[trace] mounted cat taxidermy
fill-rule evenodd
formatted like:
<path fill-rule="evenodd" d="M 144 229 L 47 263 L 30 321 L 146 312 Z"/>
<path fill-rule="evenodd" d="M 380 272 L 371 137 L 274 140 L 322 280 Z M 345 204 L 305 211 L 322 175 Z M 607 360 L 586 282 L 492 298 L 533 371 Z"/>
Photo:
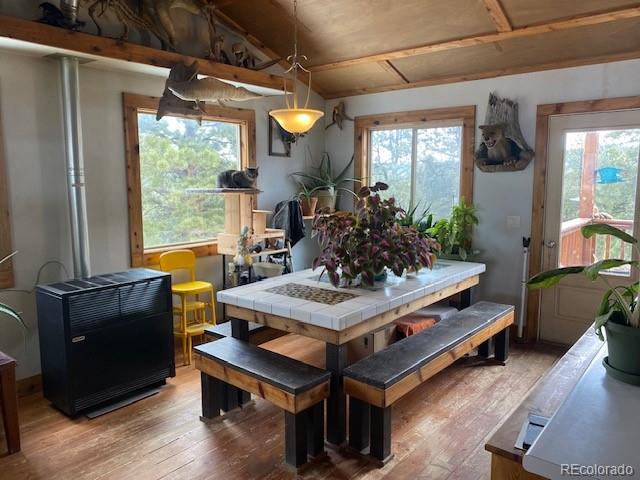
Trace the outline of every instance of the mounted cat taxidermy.
<path fill-rule="evenodd" d="M 227 170 L 219 174 L 218 179 L 218 188 L 239 189 L 255 189 L 258 176 L 258 167 L 254 168 L 248 168 L 244 170 Z"/>
<path fill-rule="evenodd" d="M 534 152 L 525 141 L 520 128 L 518 118 L 518 103 L 508 99 L 501 99 L 496 95 L 492 93 L 489 98 L 489 104 L 485 120 L 485 125 L 480 126 L 482 140 L 478 149 L 475 153 L 476 166 L 483 172 L 513 171 L 524 170 L 534 156 Z"/>
<path fill-rule="evenodd" d="M 202 79 L 193 78 L 192 80 L 174 84 L 168 86 L 169 90 L 177 97 L 183 100 L 195 102 L 198 107 L 201 102 L 214 101 L 221 105 L 228 101 L 244 101 L 262 98 L 262 95 L 252 92 L 243 87 L 237 87 L 212 77 L 207 77 Z"/>

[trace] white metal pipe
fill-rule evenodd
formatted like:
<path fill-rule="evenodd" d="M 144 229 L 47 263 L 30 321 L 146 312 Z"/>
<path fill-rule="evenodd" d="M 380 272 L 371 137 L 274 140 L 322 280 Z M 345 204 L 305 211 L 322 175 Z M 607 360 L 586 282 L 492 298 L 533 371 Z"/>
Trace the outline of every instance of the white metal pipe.
<path fill-rule="evenodd" d="M 77 21 L 79 4 L 79 0 L 61 0 L 60 4 L 60 8 L 64 15 L 71 25 L 75 25 Z"/>
<path fill-rule="evenodd" d="M 60 61 L 61 69 L 62 103 L 68 190 L 68 195 L 71 229 L 74 274 L 75 278 L 90 277 L 90 259 L 88 237 L 88 230 L 85 191 L 84 164 L 80 107 L 79 82 L 79 59 L 72 57 L 62 57 Z"/>
<path fill-rule="evenodd" d="M 527 285 L 529 269 L 529 247 L 530 239 L 526 238 L 523 238 L 523 263 L 521 283 L 520 308 L 517 325 L 517 338 L 523 338 L 526 319 L 526 309 L 528 293 L 528 287 Z"/>

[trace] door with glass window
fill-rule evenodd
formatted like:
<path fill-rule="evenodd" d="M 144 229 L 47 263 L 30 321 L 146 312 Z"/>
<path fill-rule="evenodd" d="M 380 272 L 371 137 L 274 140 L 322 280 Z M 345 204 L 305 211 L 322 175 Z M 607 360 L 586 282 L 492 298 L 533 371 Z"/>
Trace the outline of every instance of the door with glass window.
<path fill-rule="evenodd" d="M 581 234 L 581 227 L 592 223 L 607 223 L 637 236 L 638 230 L 638 165 L 640 158 L 640 109 L 608 112 L 552 116 L 549 120 L 543 259 L 543 270 L 587 264 L 610 258 L 637 259 L 630 246 L 612 236 L 597 236 L 585 240 Z M 592 323 L 603 293 L 609 288 L 630 281 L 630 275 L 637 275 L 627 267 L 607 271 L 604 280 L 590 281 L 581 275 L 567 276 L 557 286 L 541 291 L 540 322 L 540 339 L 565 344 L 573 344 Z"/>

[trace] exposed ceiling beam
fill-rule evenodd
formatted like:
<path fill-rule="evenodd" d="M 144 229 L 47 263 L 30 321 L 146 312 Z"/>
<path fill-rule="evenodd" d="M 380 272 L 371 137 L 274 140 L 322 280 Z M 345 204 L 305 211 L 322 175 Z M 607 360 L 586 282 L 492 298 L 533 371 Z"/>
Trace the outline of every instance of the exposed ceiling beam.
<path fill-rule="evenodd" d="M 190 63 L 197 62 L 200 74 L 215 77 L 221 79 L 280 90 L 283 90 L 283 77 L 280 76 L 219 63 L 209 60 L 188 56 L 109 38 L 80 32 L 76 32 L 36 22 L 8 16 L 0 16 L 0 37 L 4 37 L 52 47 L 64 50 L 96 57 L 101 57 L 166 68 L 170 68 L 179 63 Z"/>
<path fill-rule="evenodd" d="M 393 75 L 399 82 L 407 83 L 411 82 L 393 65 L 390 61 L 381 61 L 383 62 L 378 62 L 381 67 L 386 71 Z"/>
<path fill-rule="evenodd" d="M 276 52 L 269 47 L 232 18 L 220 10 L 216 4 L 214 11 L 215 18 L 219 20 L 224 25 L 230 28 L 241 36 L 262 53 L 272 60 L 280 59 L 278 63 L 284 70 L 288 69 L 291 65 Z M 298 79 L 304 83 L 308 82 L 308 75 L 303 72 L 299 71 L 298 75 Z"/>
<path fill-rule="evenodd" d="M 497 29 L 498 32 L 508 32 L 513 30 L 512 26 L 500 0 L 483 0 L 485 7 Z"/>
<path fill-rule="evenodd" d="M 535 65 L 530 65 L 464 74 L 449 75 L 408 83 L 403 83 L 333 92 L 320 92 L 325 99 L 333 99 L 368 94 L 446 84 L 511 75 L 566 68 L 636 59 L 640 59 L 640 50 L 633 51 L 602 55 L 579 59 L 575 59 L 551 62 Z"/>
<path fill-rule="evenodd" d="M 467 37 L 448 41 L 397 50 L 319 65 L 312 66 L 311 70 L 315 72 L 335 69 L 376 62 L 399 59 L 460 48 L 493 43 L 519 38 L 547 33 L 561 30 L 565 30 L 611 22 L 613 21 L 640 17 L 640 7 L 630 7 L 597 14 L 574 17 L 514 29 L 510 31 L 493 33 Z"/>

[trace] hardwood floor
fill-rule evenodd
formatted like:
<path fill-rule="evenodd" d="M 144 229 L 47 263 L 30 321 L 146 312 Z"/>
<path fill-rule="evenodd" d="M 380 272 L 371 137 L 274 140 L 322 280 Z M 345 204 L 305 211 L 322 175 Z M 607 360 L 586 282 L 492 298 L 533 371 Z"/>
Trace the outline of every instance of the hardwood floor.
<path fill-rule="evenodd" d="M 128 407 L 92 420 L 81 418 L 71 420 L 52 408 L 40 395 L 33 395 L 20 401 L 22 453 L 0 456 L 0 480 L 43 479 L 49 480 L 122 479 L 285 479 L 297 477 L 283 462 L 283 412 L 261 399 L 210 424 L 200 422 L 200 373 L 191 367 L 181 367 L 160 393 Z M 328 448 L 328 457 L 307 467 L 301 476 L 312 479 L 461 479 L 468 480 L 489 478 L 489 454 L 482 449 L 486 438 L 560 356 L 561 351 L 547 347 L 527 348 L 514 345 L 508 366 L 481 364 L 471 358 L 462 360 L 431 379 L 398 402 L 393 411 L 393 450 L 396 457 L 382 469 L 377 469 L 359 456 Z M 314 340 L 290 335 L 267 343 L 266 347 L 322 367 L 324 362 L 324 345 Z M 4 439 L 0 436 L 0 452 L 6 452 Z"/>

